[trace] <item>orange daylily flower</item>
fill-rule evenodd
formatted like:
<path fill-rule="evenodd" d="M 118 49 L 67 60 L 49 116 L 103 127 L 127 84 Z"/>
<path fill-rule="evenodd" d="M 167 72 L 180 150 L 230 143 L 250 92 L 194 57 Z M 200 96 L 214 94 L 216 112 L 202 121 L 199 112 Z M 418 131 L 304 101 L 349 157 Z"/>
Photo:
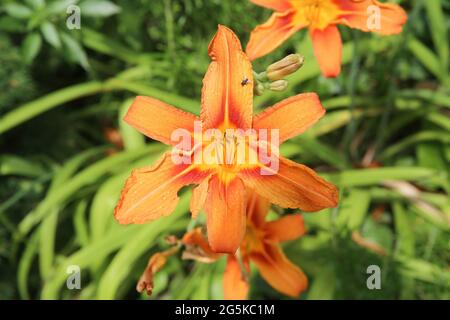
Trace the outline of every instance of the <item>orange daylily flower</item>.
<path fill-rule="evenodd" d="M 278 47 L 296 32 L 301 29 L 308 28 L 313 41 L 314 51 L 323 74 L 327 77 L 334 77 L 339 75 L 341 69 L 342 41 L 337 25 L 340 24 L 367 32 L 373 31 L 383 35 L 399 34 L 407 20 L 407 15 L 401 7 L 395 4 L 381 3 L 374 0 L 249 0 L 256 4 L 276 11 L 266 23 L 255 28 L 251 34 L 246 53 L 253 60 L 269 53 Z"/>
<path fill-rule="evenodd" d="M 307 288 L 308 282 L 307 278 L 301 269 L 287 259 L 280 246 L 280 242 L 294 240 L 305 234 L 305 227 L 301 214 L 287 215 L 275 221 L 266 221 L 266 216 L 269 210 L 270 204 L 266 199 L 258 196 L 254 192 L 249 192 L 249 198 L 247 204 L 247 229 L 245 237 L 240 247 L 240 255 L 239 259 L 233 254 L 228 255 L 223 281 L 225 299 L 240 300 L 248 298 L 249 284 L 245 274 L 249 272 L 249 263 L 254 263 L 262 276 L 274 289 L 290 297 L 296 297 Z M 197 245 L 207 257 L 218 259 L 217 255 L 210 256 L 212 251 L 207 247 L 207 242 L 201 234 L 200 229 L 196 229 L 184 235 L 182 242 L 189 246 Z"/>
<path fill-rule="evenodd" d="M 133 171 L 126 183 L 115 211 L 115 217 L 121 224 L 144 223 L 169 214 L 175 209 L 178 201 L 178 190 L 187 185 L 198 185 L 193 191 L 190 208 L 194 218 L 203 208 L 207 215 L 207 229 L 209 244 L 215 252 L 234 253 L 240 245 L 246 231 L 246 187 L 253 189 L 273 203 L 285 208 L 299 208 L 305 211 L 316 211 L 337 205 L 338 195 L 336 187 L 319 177 L 313 170 L 284 158 L 279 157 L 279 170 L 271 175 L 260 175 L 261 168 L 271 170 L 264 163 L 238 163 L 235 158 L 225 164 L 209 164 L 203 163 L 175 164 L 167 152 L 156 165 Z M 246 130 L 251 128 L 278 129 L 280 143 L 302 133 L 322 117 L 325 112 L 316 93 L 301 94 L 285 100 L 253 117 L 253 85 L 246 85 L 253 82 L 253 74 L 251 62 L 242 50 L 239 40 L 231 30 L 220 25 L 218 31 L 208 48 L 212 60 L 203 82 L 201 110 L 200 117 L 180 110 L 158 100 L 147 97 L 137 97 L 125 117 L 125 121 L 147 136 L 172 146 L 177 146 L 178 142 L 171 139 L 171 134 L 178 129 L 183 129 L 195 137 L 194 122 L 201 121 L 203 131 L 214 128 L 224 132 L 229 128 Z M 180 150 L 194 159 L 193 150 L 209 148 L 210 144 L 202 141 L 189 150 Z M 224 137 L 223 142 L 226 146 L 235 147 L 236 142 Z M 255 152 L 249 145 L 245 143 L 247 153 Z"/>

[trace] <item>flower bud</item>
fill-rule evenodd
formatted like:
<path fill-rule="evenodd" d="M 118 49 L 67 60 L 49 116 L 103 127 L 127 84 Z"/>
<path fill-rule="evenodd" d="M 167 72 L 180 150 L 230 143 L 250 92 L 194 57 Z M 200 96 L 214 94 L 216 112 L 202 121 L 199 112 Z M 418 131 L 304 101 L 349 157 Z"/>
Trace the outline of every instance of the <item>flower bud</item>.
<path fill-rule="evenodd" d="M 298 54 L 292 54 L 287 56 L 281 60 L 277 62 L 272 64 L 267 68 L 266 73 L 267 78 L 272 81 L 280 80 L 291 74 L 295 72 L 302 67 L 304 61 L 304 57 Z"/>
<path fill-rule="evenodd" d="M 258 83 L 254 88 L 254 94 L 258 96 L 260 96 L 264 94 L 265 88 L 263 84 L 262 83 Z"/>
<path fill-rule="evenodd" d="M 284 80 L 276 80 L 278 81 L 271 82 L 268 87 L 270 91 L 276 91 L 280 92 L 286 90 L 288 86 L 288 81 Z"/>

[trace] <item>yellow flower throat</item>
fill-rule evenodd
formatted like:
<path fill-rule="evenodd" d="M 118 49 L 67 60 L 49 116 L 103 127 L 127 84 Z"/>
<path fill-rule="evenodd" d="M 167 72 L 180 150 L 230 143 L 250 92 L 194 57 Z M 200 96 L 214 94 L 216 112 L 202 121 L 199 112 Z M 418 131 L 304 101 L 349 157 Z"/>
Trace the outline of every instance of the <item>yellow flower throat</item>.
<path fill-rule="evenodd" d="M 294 20 L 296 24 L 307 25 L 312 29 L 318 29 L 323 30 L 329 25 L 333 23 L 337 18 L 339 14 L 339 9 L 337 5 L 331 0 L 291 0 L 291 5 L 295 8 L 297 12 L 295 16 Z"/>

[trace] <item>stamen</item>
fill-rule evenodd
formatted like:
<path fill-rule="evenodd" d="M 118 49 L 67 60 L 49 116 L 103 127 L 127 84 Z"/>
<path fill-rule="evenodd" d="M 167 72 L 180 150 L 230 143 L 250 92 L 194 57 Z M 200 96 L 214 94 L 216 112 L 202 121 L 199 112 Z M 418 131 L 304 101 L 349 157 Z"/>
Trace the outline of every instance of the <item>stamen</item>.
<path fill-rule="evenodd" d="M 307 1 L 303 8 L 304 8 L 304 14 L 307 21 L 311 24 L 316 24 L 320 18 L 321 5 L 320 4 L 321 1 L 315 0 L 311 0 L 313 1 Z"/>
<path fill-rule="evenodd" d="M 310 28 L 315 28 L 324 29 L 327 25 L 331 23 L 336 19 L 338 15 L 339 9 L 336 4 L 332 1 L 328 0 L 291 0 L 292 5 L 296 8 L 297 12 L 297 18 L 299 22 L 308 24 Z"/>

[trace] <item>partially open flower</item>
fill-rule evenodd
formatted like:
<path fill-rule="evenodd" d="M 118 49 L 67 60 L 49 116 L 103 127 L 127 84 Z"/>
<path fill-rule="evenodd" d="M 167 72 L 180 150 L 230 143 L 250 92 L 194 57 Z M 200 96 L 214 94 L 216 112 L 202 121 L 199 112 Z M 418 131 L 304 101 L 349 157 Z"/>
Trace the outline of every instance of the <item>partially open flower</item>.
<path fill-rule="evenodd" d="M 180 247 L 177 242 L 177 245 L 165 251 L 156 253 L 150 257 L 146 268 L 142 274 L 137 284 L 136 289 L 140 294 L 145 290 L 149 297 L 152 293 L 154 285 L 153 283 L 154 275 L 165 266 L 169 257 L 177 253 Z"/>

